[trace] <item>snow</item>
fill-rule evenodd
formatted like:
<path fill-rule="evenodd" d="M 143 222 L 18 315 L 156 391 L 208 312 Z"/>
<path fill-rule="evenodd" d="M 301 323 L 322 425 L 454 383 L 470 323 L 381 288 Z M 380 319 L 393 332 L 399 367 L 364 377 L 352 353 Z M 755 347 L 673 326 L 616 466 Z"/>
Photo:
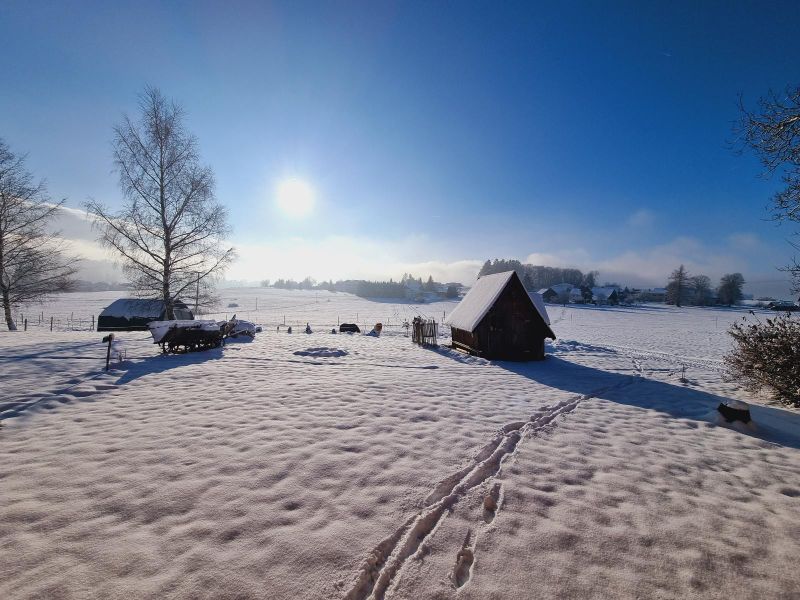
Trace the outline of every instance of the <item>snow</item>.
<path fill-rule="evenodd" d="M 124 298 L 115 300 L 102 311 L 101 316 L 106 316 L 118 318 L 127 318 L 148 317 L 159 318 L 164 308 L 163 301 L 157 300 L 148 300 Z"/>
<path fill-rule="evenodd" d="M 370 301 L 343 294 L 265 290 L 223 290 L 223 305 L 236 300 L 250 320 L 265 327 L 252 342 L 191 354 L 161 356 L 147 332 L 116 333 L 110 372 L 104 372 L 103 333 L 30 327 L 27 332 L 0 332 L 0 549 L 0 598 L 217 597 L 289 599 L 386 598 L 790 598 L 800 589 L 800 574 L 795 567 L 800 529 L 800 413 L 775 406 L 725 380 L 720 362 L 730 343 L 725 331 L 744 311 L 651 305 L 640 307 L 557 307 L 551 317 L 560 339 L 548 346 L 548 360 L 529 363 L 490 362 L 447 349 L 429 350 L 412 345 L 400 323 L 415 314 L 440 317 L 453 303 L 419 305 L 394 301 Z M 754 427 L 719 424 L 716 405 L 733 399 L 749 403 Z M 101 296 L 71 294 L 43 310 L 91 315 Z M 381 338 L 328 333 L 338 320 L 385 324 Z M 310 321 L 315 334 L 286 335 L 283 318 L 299 331 Z"/>
<path fill-rule="evenodd" d="M 514 271 L 487 275 L 479 278 L 445 322 L 452 327 L 472 332 L 478 325 L 500 295 L 513 275 Z"/>
<path fill-rule="evenodd" d="M 152 336 L 155 343 L 159 343 L 164 337 L 170 329 L 177 328 L 186 328 L 197 329 L 205 331 L 220 331 L 220 325 L 217 321 L 209 320 L 167 320 L 165 321 L 153 321 L 148 323 L 148 328 Z"/>
<path fill-rule="evenodd" d="M 549 317 L 544 300 L 541 294 L 534 292 L 530 292 L 529 295 L 532 301 L 538 312 L 548 326 L 550 325 L 550 321 Z"/>

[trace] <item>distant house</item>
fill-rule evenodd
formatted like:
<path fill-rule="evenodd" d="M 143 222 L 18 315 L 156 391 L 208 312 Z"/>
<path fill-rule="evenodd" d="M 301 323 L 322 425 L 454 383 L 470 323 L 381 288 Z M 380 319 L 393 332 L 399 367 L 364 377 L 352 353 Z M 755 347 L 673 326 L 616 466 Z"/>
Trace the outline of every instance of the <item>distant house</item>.
<path fill-rule="evenodd" d="M 578 287 L 573 287 L 569 292 L 568 296 L 569 302 L 574 303 L 583 303 L 585 300 L 583 296 L 583 291 Z"/>
<path fill-rule="evenodd" d="M 597 304 L 604 304 L 615 305 L 619 304 L 619 294 L 617 288 L 613 287 L 594 287 L 592 290 L 592 295 L 593 301 Z"/>
<path fill-rule="evenodd" d="M 528 294 L 514 270 L 480 277 L 449 317 L 447 323 L 451 326 L 453 346 L 479 356 L 492 359 L 527 360 L 540 360 L 545 357 L 544 344 L 545 338 L 555 339 L 542 298 L 537 293 Z"/>
<path fill-rule="evenodd" d="M 537 292 L 542 298 L 546 303 L 551 303 L 556 302 L 560 294 L 551 288 L 543 288 Z"/>
<path fill-rule="evenodd" d="M 410 300 L 420 301 L 424 300 L 423 290 L 422 285 L 418 282 L 413 280 L 409 280 L 404 283 L 405 297 Z"/>
<path fill-rule="evenodd" d="M 568 294 L 575 286 L 569 283 L 561 283 L 553 285 L 549 287 L 558 294 Z"/>
<path fill-rule="evenodd" d="M 102 311 L 98 318 L 97 331 L 126 331 L 147 330 L 147 322 L 165 320 L 166 316 L 165 304 L 162 300 L 124 298 L 116 300 Z M 194 320 L 194 315 L 186 304 L 177 300 L 174 305 L 174 315 L 176 320 Z"/>
<path fill-rule="evenodd" d="M 642 289 L 639 295 L 639 300 L 643 302 L 665 302 L 666 300 L 667 291 L 666 288 L 649 288 L 647 289 Z"/>

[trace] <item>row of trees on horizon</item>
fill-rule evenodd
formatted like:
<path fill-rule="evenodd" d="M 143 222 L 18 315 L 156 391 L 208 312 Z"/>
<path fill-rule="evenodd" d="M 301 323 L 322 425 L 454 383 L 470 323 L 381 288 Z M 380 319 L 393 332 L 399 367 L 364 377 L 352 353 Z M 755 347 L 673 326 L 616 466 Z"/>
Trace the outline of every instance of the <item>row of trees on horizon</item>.
<path fill-rule="evenodd" d="M 716 304 L 727 306 L 732 306 L 740 303 L 743 298 L 742 287 L 746 281 L 740 272 L 723 275 L 717 287 L 713 288 L 709 277 L 705 275 L 691 275 L 682 264 L 678 269 L 674 270 L 669 277 L 666 289 L 666 303 L 675 305 L 679 307 L 683 305 L 708 306 Z"/>

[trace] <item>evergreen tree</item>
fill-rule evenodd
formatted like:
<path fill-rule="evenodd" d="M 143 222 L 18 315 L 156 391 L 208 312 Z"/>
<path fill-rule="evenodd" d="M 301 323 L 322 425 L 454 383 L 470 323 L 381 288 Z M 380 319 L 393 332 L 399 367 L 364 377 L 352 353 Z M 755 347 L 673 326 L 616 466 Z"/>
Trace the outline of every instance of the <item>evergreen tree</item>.
<path fill-rule="evenodd" d="M 666 302 L 679 307 L 684 303 L 688 295 L 690 288 L 690 277 L 688 272 L 682 263 L 679 268 L 673 271 L 669 278 L 667 286 L 667 295 Z"/>

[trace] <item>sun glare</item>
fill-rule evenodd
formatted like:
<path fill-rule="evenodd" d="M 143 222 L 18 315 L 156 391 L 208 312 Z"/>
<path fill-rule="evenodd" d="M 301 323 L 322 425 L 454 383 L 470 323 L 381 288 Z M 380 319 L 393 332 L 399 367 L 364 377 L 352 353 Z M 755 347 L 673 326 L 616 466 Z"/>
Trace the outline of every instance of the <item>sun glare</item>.
<path fill-rule="evenodd" d="M 290 217 L 297 218 L 301 218 L 309 215 L 313 210 L 315 202 L 315 194 L 313 188 L 306 182 L 295 178 L 281 181 L 276 188 L 276 197 L 277 205 L 283 213 Z"/>

